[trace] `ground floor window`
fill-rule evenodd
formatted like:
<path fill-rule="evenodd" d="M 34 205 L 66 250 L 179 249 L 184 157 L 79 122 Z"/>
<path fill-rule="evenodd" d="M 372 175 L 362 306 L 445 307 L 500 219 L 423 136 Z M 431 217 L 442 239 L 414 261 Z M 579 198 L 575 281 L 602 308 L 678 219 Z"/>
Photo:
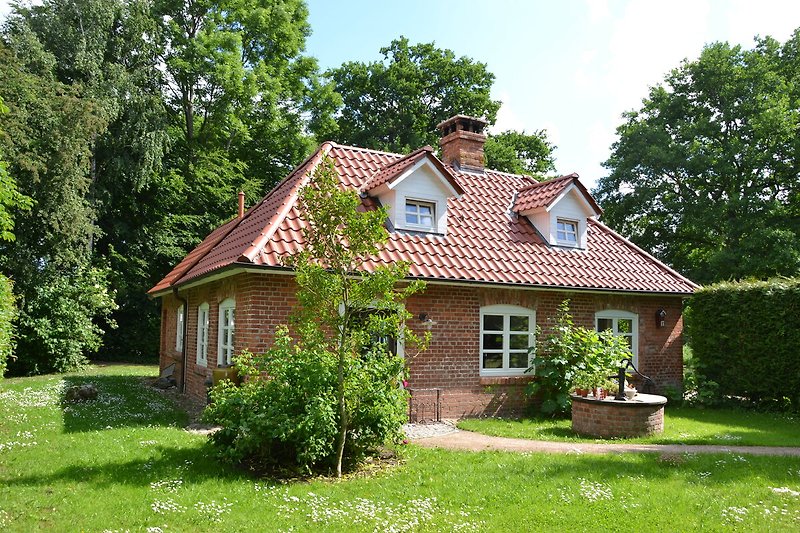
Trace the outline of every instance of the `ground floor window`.
<path fill-rule="evenodd" d="M 197 339 L 197 364 L 201 366 L 207 366 L 208 342 L 209 316 L 209 307 L 208 303 L 203 303 L 198 308 Z"/>
<path fill-rule="evenodd" d="M 481 308 L 480 318 L 481 322 L 481 336 L 480 371 L 481 375 L 507 375 L 522 374 L 530 366 L 529 349 L 534 344 L 535 316 L 534 311 L 522 307 L 506 305 L 495 305 Z"/>
<path fill-rule="evenodd" d="M 219 307 L 218 338 L 218 366 L 228 366 L 232 364 L 232 359 L 234 352 L 235 311 L 235 302 L 231 297 L 222 302 Z"/>
<path fill-rule="evenodd" d="M 176 335 L 175 350 L 180 353 L 183 349 L 184 333 L 184 325 L 185 315 L 184 306 L 182 305 L 176 310 Z"/>
<path fill-rule="evenodd" d="M 597 331 L 611 330 L 616 335 L 625 339 L 633 354 L 633 359 L 634 365 L 638 366 L 638 314 L 617 310 L 605 310 L 600 312 L 596 313 L 596 327 Z"/>

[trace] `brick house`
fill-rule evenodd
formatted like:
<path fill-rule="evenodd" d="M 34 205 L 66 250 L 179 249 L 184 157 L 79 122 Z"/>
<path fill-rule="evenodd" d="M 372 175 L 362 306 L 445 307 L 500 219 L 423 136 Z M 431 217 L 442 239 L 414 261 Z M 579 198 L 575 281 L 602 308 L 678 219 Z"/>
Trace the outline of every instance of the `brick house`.
<path fill-rule="evenodd" d="M 654 379 L 657 390 L 682 385 L 682 302 L 697 286 L 596 220 L 602 211 L 574 174 L 539 183 L 532 178 L 483 168 L 484 120 L 459 115 L 440 124 L 442 160 L 427 146 L 405 156 L 327 142 L 282 181 L 262 201 L 245 212 L 241 194 L 238 216 L 214 231 L 148 293 L 162 300 L 160 367 L 175 363 L 180 386 L 191 396 L 205 397 L 205 383 L 214 367 L 230 364 L 231 356 L 241 350 L 263 351 L 270 345 L 277 327 L 286 323 L 295 303 L 293 274 L 281 260 L 301 247 L 303 221 L 296 206 L 298 193 L 322 157 L 332 158 L 343 184 L 360 192 L 366 208 L 377 203 L 388 207 L 389 242 L 370 262 L 374 265 L 402 260 L 411 262 L 410 277 L 427 280 L 427 290 L 406 302 L 413 319 L 408 327 L 429 330 L 433 338 L 427 351 L 408 360 L 414 409 L 420 418 L 432 416 L 434 394 L 438 395 L 442 417 L 489 415 L 515 410 L 522 405 L 529 346 L 533 343 L 536 324 L 546 331 L 559 303 L 569 297 L 576 324 L 608 329 L 629 339 L 639 369 Z"/>

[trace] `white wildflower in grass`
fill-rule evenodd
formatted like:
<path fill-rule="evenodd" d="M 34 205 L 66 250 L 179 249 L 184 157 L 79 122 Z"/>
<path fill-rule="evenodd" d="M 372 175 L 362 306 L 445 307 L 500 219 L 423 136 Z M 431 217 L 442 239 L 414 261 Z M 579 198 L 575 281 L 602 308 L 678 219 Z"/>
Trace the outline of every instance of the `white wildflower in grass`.
<path fill-rule="evenodd" d="M 209 502 L 198 502 L 194 504 L 194 509 L 205 518 L 213 522 L 220 522 L 222 519 L 222 515 L 229 512 L 233 504 L 226 501 L 226 498 L 222 504 L 213 500 Z"/>
<path fill-rule="evenodd" d="M 716 440 L 729 441 L 739 441 L 743 438 L 740 436 L 733 435 L 727 434 L 718 434 L 720 435 L 715 435 Z"/>
<path fill-rule="evenodd" d="M 165 525 L 162 526 L 157 526 L 147 527 L 146 530 L 147 533 L 163 533 L 167 526 Z"/>
<path fill-rule="evenodd" d="M 150 483 L 150 488 L 155 491 L 170 493 L 176 493 L 181 487 L 184 482 L 180 479 L 176 479 L 172 480 L 164 480 Z"/>
<path fill-rule="evenodd" d="M 154 440 L 145 440 L 139 442 L 140 446 L 152 446 L 158 444 L 158 441 Z"/>
<path fill-rule="evenodd" d="M 800 492 L 791 489 L 787 487 L 769 487 L 773 492 L 777 494 L 786 494 L 793 497 L 800 497 Z"/>
<path fill-rule="evenodd" d="M 65 385 L 63 380 L 56 383 L 35 388 L 31 387 L 27 387 L 22 390 L 8 390 L 0 391 L 0 405 L 24 408 L 52 407 L 60 405 Z"/>
<path fill-rule="evenodd" d="M 0 442 L 0 452 L 17 448 L 23 448 L 36 446 L 38 442 L 34 440 L 35 436 L 31 431 L 20 431 L 15 434 L 14 440 L 5 442 Z"/>
<path fill-rule="evenodd" d="M 741 507 L 731 506 L 726 508 L 722 512 L 722 518 L 726 521 L 730 523 L 739 523 L 743 522 L 746 517 L 748 513 L 748 507 Z"/>
<path fill-rule="evenodd" d="M 455 511 L 443 508 L 434 497 L 413 499 L 403 504 L 393 504 L 381 501 L 362 498 L 344 501 L 335 501 L 328 497 L 310 493 L 302 497 L 292 496 L 285 490 L 277 496 L 283 503 L 278 503 L 278 511 L 284 518 L 291 518 L 302 515 L 317 529 L 325 529 L 334 525 L 338 525 L 360 530 L 371 530 L 383 533 L 390 533 L 415 530 L 435 523 L 440 529 L 458 531 L 475 531 L 480 529 L 481 523 L 469 520 L 470 512 L 465 508 Z M 275 491 L 258 485 L 257 491 Z"/>
<path fill-rule="evenodd" d="M 586 499 L 592 502 L 603 500 L 609 500 L 613 499 L 613 494 L 611 489 L 609 486 L 599 482 L 591 482 L 583 478 L 579 478 L 581 495 Z"/>
<path fill-rule="evenodd" d="M 163 500 L 154 500 L 151 505 L 151 509 L 158 514 L 181 513 L 186 511 L 185 507 L 177 503 L 171 499 L 167 499 Z"/>
<path fill-rule="evenodd" d="M 707 471 L 705 471 L 697 474 L 698 477 L 700 481 L 704 481 L 708 479 L 711 475 L 711 472 Z"/>
<path fill-rule="evenodd" d="M 4 529 L 8 527 L 10 522 L 10 518 L 7 512 L 1 509 L 0 510 L 0 528 Z"/>

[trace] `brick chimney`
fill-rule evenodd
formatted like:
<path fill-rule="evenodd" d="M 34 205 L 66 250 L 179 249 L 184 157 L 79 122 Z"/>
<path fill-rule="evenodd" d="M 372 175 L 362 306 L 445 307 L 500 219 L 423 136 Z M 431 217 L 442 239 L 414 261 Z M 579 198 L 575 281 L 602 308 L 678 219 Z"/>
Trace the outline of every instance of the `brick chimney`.
<path fill-rule="evenodd" d="M 457 115 L 440 123 L 437 127 L 441 133 L 440 145 L 442 149 L 442 159 L 444 163 L 449 164 L 461 170 L 482 172 L 484 168 L 484 147 L 486 136 L 483 131 L 488 122 L 484 119 L 462 115 Z"/>

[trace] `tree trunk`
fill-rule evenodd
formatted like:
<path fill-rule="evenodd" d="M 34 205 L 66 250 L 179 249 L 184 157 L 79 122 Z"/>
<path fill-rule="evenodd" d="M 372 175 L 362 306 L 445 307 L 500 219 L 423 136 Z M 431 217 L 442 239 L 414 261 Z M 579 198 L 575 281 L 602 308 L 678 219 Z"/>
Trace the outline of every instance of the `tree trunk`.
<path fill-rule="evenodd" d="M 339 434 L 337 448 L 337 478 L 342 477 L 342 469 L 343 455 L 345 444 L 347 429 L 347 418 L 344 389 L 344 348 L 342 344 L 339 354 L 338 375 L 338 383 L 339 387 L 338 394 L 338 402 L 340 422 Z"/>

